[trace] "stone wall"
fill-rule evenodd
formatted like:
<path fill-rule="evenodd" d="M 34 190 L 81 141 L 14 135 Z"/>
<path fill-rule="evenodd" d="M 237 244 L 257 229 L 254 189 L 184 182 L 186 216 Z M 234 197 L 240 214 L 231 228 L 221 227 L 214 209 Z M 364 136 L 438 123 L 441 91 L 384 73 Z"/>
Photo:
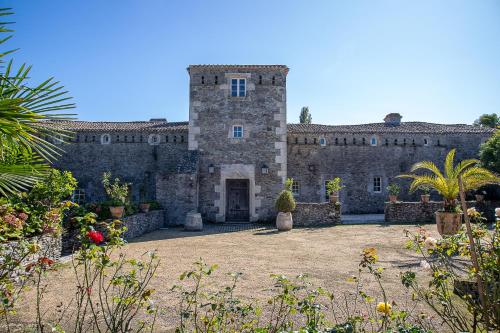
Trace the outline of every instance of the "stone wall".
<path fill-rule="evenodd" d="M 189 149 L 199 151 L 200 156 L 199 179 L 199 211 L 205 220 L 217 222 L 226 222 L 226 179 L 249 179 L 249 217 L 251 221 L 262 221 L 271 220 L 275 218 L 274 200 L 283 187 L 286 176 L 287 159 L 286 154 L 286 77 L 288 70 L 285 66 L 192 66 L 188 68 L 190 78 L 189 139 Z M 230 91 L 232 78 L 246 79 L 246 95 L 242 97 L 232 97 Z M 232 138 L 232 128 L 236 125 L 244 127 L 242 138 Z M 261 172 L 263 165 L 269 169 L 267 175 Z M 213 173 L 208 172 L 213 165 Z"/>
<path fill-rule="evenodd" d="M 157 230 L 165 225 L 165 210 L 155 210 L 147 213 L 140 213 L 125 217 L 122 221 L 124 226 L 127 227 L 127 231 L 124 234 L 124 239 L 129 240 L 140 236 L 153 231 Z"/>
<path fill-rule="evenodd" d="M 340 131 L 336 133 L 306 134 L 288 133 L 288 177 L 292 178 L 300 183 L 300 190 L 296 199 L 305 202 L 322 202 L 327 201 L 325 193 L 325 181 L 337 177 L 341 178 L 345 188 L 340 191 L 340 200 L 342 204 L 342 212 L 351 214 L 372 213 L 382 213 L 384 209 L 384 203 L 388 197 L 387 187 L 389 183 L 395 182 L 403 186 L 399 198 L 404 201 L 418 201 L 420 193 L 408 194 L 409 180 L 394 177 L 404 173 L 408 173 L 414 163 L 424 160 L 434 161 L 441 168 L 447 153 L 453 148 L 457 148 L 456 161 L 468 158 L 477 158 L 479 145 L 489 137 L 492 133 L 459 133 L 455 134 L 447 133 L 440 134 L 427 133 L 415 134 L 363 132 L 355 133 L 344 133 Z M 381 177 L 381 192 L 374 192 L 373 181 L 374 177 Z M 377 137 L 377 146 L 371 146 L 370 142 L 371 137 Z M 322 146 L 318 143 L 321 137 L 326 139 L 326 145 Z M 437 201 L 440 196 L 434 195 L 430 198 Z M 423 143 L 427 139 L 427 146 Z"/>
<path fill-rule="evenodd" d="M 27 239 L 27 241 L 31 242 L 36 242 L 39 246 L 39 251 L 29 256 L 24 260 L 23 265 L 35 262 L 40 258 L 46 257 L 53 260 L 58 260 L 61 256 L 62 247 L 62 243 L 61 236 L 54 236 L 50 234 L 46 234 L 38 236 Z M 24 251 L 19 249 L 19 241 L 11 241 L 4 243 L 0 243 L 2 257 L 0 257 L 0 262 L 4 260 L 5 256 L 11 255 L 15 258 L 21 259 L 19 255 Z"/>
<path fill-rule="evenodd" d="M 147 213 L 139 213 L 121 218 L 122 223 L 127 229 L 123 236 L 124 240 L 129 240 L 159 229 L 165 225 L 165 218 L 166 214 L 165 210 L 154 210 Z M 62 240 L 62 254 L 71 254 L 75 249 L 79 247 L 79 243 L 77 237 L 80 231 L 76 229 L 72 229 L 70 230 L 64 230 Z M 105 228 L 99 228 L 97 229 L 105 233 Z"/>
<path fill-rule="evenodd" d="M 402 202 L 392 203 L 386 202 L 384 212 L 386 223 L 431 223 L 435 222 L 435 218 L 434 213 L 443 208 L 443 202 L 437 202 L 433 201 L 428 203 L 414 202 Z M 500 206 L 500 202 L 484 201 L 486 202 L 467 201 L 467 207 L 476 207 L 477 210 L 482 213 L 488 222 L 493 222 L 495 218 L 495 208 Z"/>
<path fill-rule="evenodd" d="M 301 227 L 318 226 L 340 224 L 341 215 L 340 210 L 341 210 L 340 205 L 328 202 L 322 203 L 304 203 L 300 202 L 296 204 L 296 209 L 292 213 L 294 227 L 295 226 Z"/>

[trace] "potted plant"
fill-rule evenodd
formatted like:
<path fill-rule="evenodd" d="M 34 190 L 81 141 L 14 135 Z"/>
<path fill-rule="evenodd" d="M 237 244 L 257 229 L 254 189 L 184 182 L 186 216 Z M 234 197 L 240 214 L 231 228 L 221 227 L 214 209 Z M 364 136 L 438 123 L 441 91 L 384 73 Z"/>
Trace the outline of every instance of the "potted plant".
<path fill-rule="evenodd" d="M 120 179 L 116 177 L 112 183 L 111 178 L 111 173 L 106 171 L 103 175 L 102 183 L 106 193 L 110 200 L 110 205 L 109 209 L 112 217 L 115 218 L 119 218 L 123 217 L 124 210 L 127 199 L 129 183 L 121 183 Z"/>
<path fill-rule="evenodd" d="M 423 185 L 419 187 L 419 190 L 422 192 L 421 197 L 421 202 L 424 203 L 429 203 L 430 201 L 430 194 L 431 188 L 428 186 Z"/>
<path fill-rule="evenodd" d="M 140 197 L 139 210 L 144 213 L 145 213 L 149 212 L 150 208 L 150 204 L 147 200 L 146 202 L 146 189 L 144 185 L 145 184 L 143 184 L 140 189 Z"/>
<path fill-rule="evenodd" d="M 397 201 L 397 197 L 401 190 L 401 189 L 399 185 L 395 183 L 391 183 L 386 188 L 389 193 L 389 201 L 392 203 L 396 203 Z"/>
<path fill-rule="evenodd" d="M 477 191 L 475 195 L 476 201 L 479 202 L 483 202 L 485 197 L 486 193 L 485 191 Z"/>
<path fill-rule="evenodd" d="M 341 179 L 338 177 L 333 178 L 335 179 L 329 180 L 327 181 L 326 186 L 327 193 L 329 196 L 330 202 L 335 203 L 337 203 L 339 199 L 339 192 L 342 188 L 346 187 L 341 185 Z"/>
<path fill-rule="evenodd" d="M 279 231 L 288 231 L 292 229 L 293 225 L 293 221 L 291 212 L 295 209 L 296 205 L 294 197 L 293 198 L 292 187 L 293 179 L 288 178 L 285 183 L 285 190 L 281 191 L 278 197 L 275 202 L 275 206 L 278 211 L 278 214 L 276 220 L 276 226 Z"/>
<path fill-rule="evenodd" d="M 498 184 L 500 180 L 497 176 L 488 170 L 478 166 L 479 161 L 475 159 L 470 159 L 462 161 L 454 166 L 455 149 L 453 149 L 447 154 L 444 165 L 444 172 L 441 172 L 437 166 L 431 161 L 424 161 L 414 164 L 411 169 L 412 174 L 399 175 L 400 177 L 413 179 L 410 188 L 410 193 L 423 186 L 427 186 L 442 195 L 444 199 L 444 204 L 443 209 L 435 213 L 437 228 L 441 235 L 451 235 L 456 234 L 461 227 L 462 221 L 462 213 L 457 205 L 457 198 L 459 194 L 458 177 L 461 175 L 464 187 L 464 191 L 474 190 L 488 184 Z M 416 174 L 414 172 L 423 170 L 429 172 Z"/>

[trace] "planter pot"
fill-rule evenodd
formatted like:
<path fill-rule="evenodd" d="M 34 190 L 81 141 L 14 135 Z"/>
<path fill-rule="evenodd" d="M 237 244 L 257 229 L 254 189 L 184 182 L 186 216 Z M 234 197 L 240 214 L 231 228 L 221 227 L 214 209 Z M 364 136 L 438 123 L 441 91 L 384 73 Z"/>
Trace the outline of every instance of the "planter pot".
<path fill-rule="evenodd" d="M 337 203 L 339 200 L 339 194 L 338 192 L 334 192 L 329 195 L 329 199 L 331 203 Z"/>
<path fill-rule="evenodd" d="M 276 226 L 279 231 L 288 231 L 292 229 L 293 225 L 293 221 L 291 212 L 286 213 L 284 212 L 279 212 L 276 219 Z"/>
<path fill-rule="evenodd" d="M 397 195 L 389 195 L 389 201 L 392 203 L 396 203 L 397 201 Z"/>
<path fill-rule="evenodd" d="M 476 201 L 478 202 L 482 202 L 484 201 L 484 197 L 486 197 L 482 194 L 476 194 L 475 197 L 476 197 Z"/>
<path fill-rule="evenodd" d="M 462 224 L 462 213 L 440 212 L 435 212 L 436 219 L 436 223 L 438 231 L 441 235 L 453 235 L 457 233 L 460 229 Z"/>
<path fill-rule="evenodd" d="M 124 206 L 116 206 L 118 207 L 111 206 L 110 208 L 109 206 L 110 212 L 112 217 L 118 219 L 123 217 L 124 213 Z"/>
<path fill-rule="evenodd" d="M 429 203 L 430 199 L 430 195 L 428 194 L 424 195 L 421 195 L 421 202 L 424 203 Z"/>
<path fill-rule="evenodd" d="M 148 203 L 140 203 L 139 206 L 139 210 L 144 213 L 145 213 L 149 212 L 150 206 L 150 204 Z"/>
<path fill-rule="evenodd" d="M 186 219 L 184 225 L 184 230 L 189 231 L 201 231 L 203 228 L 203 223 L 202 218 L 200 213 L 194 212 L 188 212 L 186 216 Z"/>

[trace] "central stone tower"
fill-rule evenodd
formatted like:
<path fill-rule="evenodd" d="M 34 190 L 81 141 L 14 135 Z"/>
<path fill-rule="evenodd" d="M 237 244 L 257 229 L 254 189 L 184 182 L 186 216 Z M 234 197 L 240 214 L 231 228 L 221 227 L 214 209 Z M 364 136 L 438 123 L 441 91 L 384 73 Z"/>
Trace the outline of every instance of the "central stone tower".
<path fill-rule="evenodd" d="M 198 189 L 198 204 L 200 212 L 205 220 L 218 222 L 271 220 L 275 217 L 274 200 L 283 187 L 287 172 L 286 81 L 288 69 L 285 65 L 192 65 L 187 68 L 190 76 L 190 92 L 188 150 L 199 150 Z"/>

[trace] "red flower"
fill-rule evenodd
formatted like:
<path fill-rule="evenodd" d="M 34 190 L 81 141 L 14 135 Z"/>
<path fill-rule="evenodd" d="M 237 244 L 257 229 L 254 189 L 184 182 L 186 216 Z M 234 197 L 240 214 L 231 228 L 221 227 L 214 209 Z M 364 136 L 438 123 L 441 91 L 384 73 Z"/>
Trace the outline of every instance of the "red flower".
<path fill-rule="evenodd" d="M 90 230 L 92 231 L 88 231 L 87 234 L 88 238 L 93 242 L 98 245 L 104 241 L 104 237 L 102 233 L 98 231 Z"/>
<path fill-rule="evenodd" d="M 45 257 L 43 257 L 38 259 L 39 264 L 43 265 L 44 266 L 50 266 L 54 264 L 54 261 L 52 259 Z"/>

